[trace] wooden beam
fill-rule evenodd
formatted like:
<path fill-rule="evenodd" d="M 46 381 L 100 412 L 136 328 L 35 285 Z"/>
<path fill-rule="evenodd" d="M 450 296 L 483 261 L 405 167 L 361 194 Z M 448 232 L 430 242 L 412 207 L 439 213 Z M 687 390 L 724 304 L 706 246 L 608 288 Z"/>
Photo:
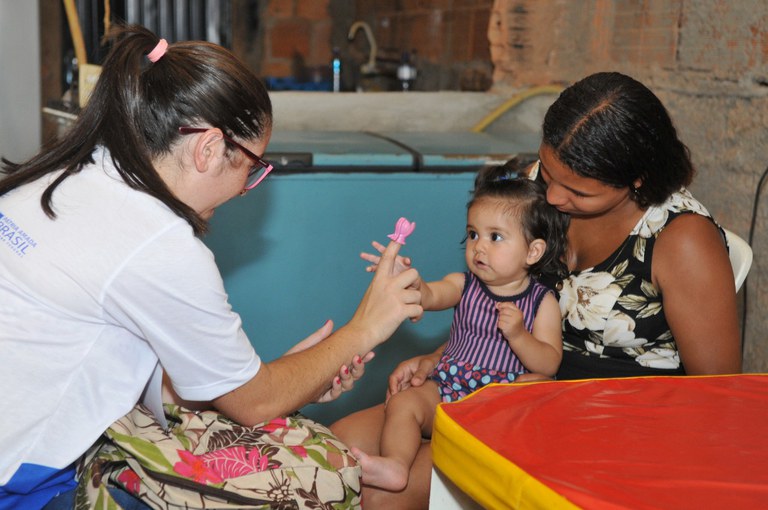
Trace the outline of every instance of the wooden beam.
<path fill-rule="evenodd" d="M 61 99 L 63 93 L 62 88 L 62 42 L 63 12 L 61 0 L 39 0 L 39 5 L 41 88 L 41 106 L 45 108 L 51 100 L 57 101 Z M 57 137 L 59 123 L 53 118 L 40 112 L 42 118 L 41 143 L 45 144 Z"/>

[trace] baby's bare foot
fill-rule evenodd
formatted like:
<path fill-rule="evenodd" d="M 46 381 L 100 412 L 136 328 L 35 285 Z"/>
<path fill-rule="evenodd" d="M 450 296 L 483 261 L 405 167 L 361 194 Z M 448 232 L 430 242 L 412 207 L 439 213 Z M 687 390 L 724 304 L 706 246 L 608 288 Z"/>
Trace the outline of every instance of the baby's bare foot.
<path fill-rule="evenodd" d="M 352 447 L 351 451 L 362 467 L 364 484 L 392 491 L 398 491 L 404 489 L 407 484 L 408 478 L 408 467 L 402 463 L 392 458 L 369 455 L 356 448 Z"/>

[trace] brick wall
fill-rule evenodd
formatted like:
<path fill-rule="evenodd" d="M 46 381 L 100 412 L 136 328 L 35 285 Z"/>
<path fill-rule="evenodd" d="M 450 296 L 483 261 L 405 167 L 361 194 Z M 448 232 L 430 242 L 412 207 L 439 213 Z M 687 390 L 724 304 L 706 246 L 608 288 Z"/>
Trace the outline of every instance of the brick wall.
<path fill-rule="evenodd" d="M 261 9 L 261 27 L 258 35 L 263 41 L 263 55 L 257 69 L 264 76 L 307 78 L 309 72 L 326 72 L 334 46 L 340 50 L 346 76 L 344 82 L 348 90 L 354 89 L 361 79 L 360 66 L 368 60 L 369 44 L 361 31 L 350 41 L 347 36 L 353 21 L 365 21 L 371 28 L 378 46 L 378 76 L 371 77 L 367 85 L 379 90 L 391 90 L 397 88 L 396 69 L 404 51 L 411 53 L 420 74 L 415 84 L 416 90 L 488 90 L 492 84 L 492 70 L 488 40 L 488 27 L 493 0 L 268 0 Z"/>
<path fill-rule="evenodd" d="M 357 17 L 370 23 L 382 49 L 383 57 L 397 60 L 403 51 L 415 51 L 420 75 L 416 89 L 429 90 L 486 90 L 490 88 L 492 71 L 488 41 L 488 27 L 493 0 L 388 0 L 355 0 Z"/>
<path fill-rule="evenodd" d="M 331 59 L 331 31 L 333 24 L 329 14 L 329 0 L 268 0 L 263 11 L 261 30 L 263 34 L 264 50 L 260 71 L 263 76 L 289 77 L 304 72 L 305 68 L 326 65 Z"/>
<path fill-rule="evenodd" d="M 489 35 L 495 90 L 514 89 L 553 83 L 570 83 L 595 71 L 616 70 L 629 74 L 643 82 L 657 93 L 670 111 L 682 139 L 690 149 L 698 172 L 692 190 L 722 224 L 747 239 L 758 180 L 768 164 L 768 1 L 681 0 L 673 1 L 651 0 L 496 0 L 493 7 Z M 747 309 L 745 371 L 768 371 L 768 314 L 768 288 L 762 284 L 768 273 L 768 196 L 761 198 L 755 220 L 754 262 L 746 287 Z"/>
<path fill-rule="evenodd" d="M 496 0 L 492 11 L 489 37 L 492 59 L 495 67 L 494 82 L 496 86 L 523 86 L 558 80 L 570 82 L 588 72 L 609 67 L 636 74 L 689 73 L 701 82 L 709 81 L 737 82 L 752 77 L 757 85 L 764 80 L 768 48 L 768 4 L 763 0 L 745 0 L 738 2 L 727 2 L 716 0 L 586 0 L 577 2 L 565 0 Z"/>
<path fill-rule="evenodd" d="M 495 66 L 494 82 L 497 86 L 510 85 L 516 86 L 545 81 L 572 81 L 583 75 L 587 69 L 603 69 L 607 65 L 619 65 L 625 69 L 645 69 L 652 66 L 669 67 L 675 63 L 680 18 L 682 7 L 680 2 L 659 1 L 595 0 L 580 2 L 558 1 L 523 1 L 500 0 L 495 3 L 489 34 L 492 58 Z"/>

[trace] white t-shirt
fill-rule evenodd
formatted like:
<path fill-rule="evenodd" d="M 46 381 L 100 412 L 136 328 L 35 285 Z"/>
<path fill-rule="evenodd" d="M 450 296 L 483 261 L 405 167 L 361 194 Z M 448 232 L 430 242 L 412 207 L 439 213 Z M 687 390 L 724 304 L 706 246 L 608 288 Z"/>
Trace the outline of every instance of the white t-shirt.
<path fill-rule="evenodd" d="M 188 223 L 155 198 L 126 186 L 114 167 L 107 150 L 96 149 L 93 164 L 65 180 L 53 194 L 54 221 L 46 216 L 41 207 L 40 194 L 59 173 L 52 174 L 0 197 L 0 388 L 3 411 L 0 421 L 0 490 L 24 463 L 24 473 L 38 466 L 57 469 L 66 467 L 79 457 L 113 421 L 125 414 L 136 404 L 159 359 L 182 399 L 210 401 L 244 384 L 258 372 L 261 362 L 242 329 L 240 317 L 232 310 L 212 254 L 195 235 Z"/>

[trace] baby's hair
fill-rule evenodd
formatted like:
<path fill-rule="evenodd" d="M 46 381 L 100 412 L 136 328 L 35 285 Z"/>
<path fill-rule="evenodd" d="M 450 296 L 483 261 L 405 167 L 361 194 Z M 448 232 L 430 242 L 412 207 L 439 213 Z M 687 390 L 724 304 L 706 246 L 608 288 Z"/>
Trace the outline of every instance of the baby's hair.
<path fill-rule="evenodd" d="M 475 186 L 467 208 L 485 198 L 508 201 L 508 213 L 519 218 L 526 241 L 529 243 L 536 239 L 543 239 L 546 243 L 545 253 L 538 261 L 529 267 L 529 274 L 539 278 L 549 276 L 561 279 L 568 273 L 565 258 L 567 243 L 567 232 L 569 224 L 569 216 L 559 211 L 546 201 L 546 190 L 543 184 L 522 176 L 523 170 L 518 159 L 514 158 L 503 165 L 486 167 L 480 170 L 475 180 Z"/>

